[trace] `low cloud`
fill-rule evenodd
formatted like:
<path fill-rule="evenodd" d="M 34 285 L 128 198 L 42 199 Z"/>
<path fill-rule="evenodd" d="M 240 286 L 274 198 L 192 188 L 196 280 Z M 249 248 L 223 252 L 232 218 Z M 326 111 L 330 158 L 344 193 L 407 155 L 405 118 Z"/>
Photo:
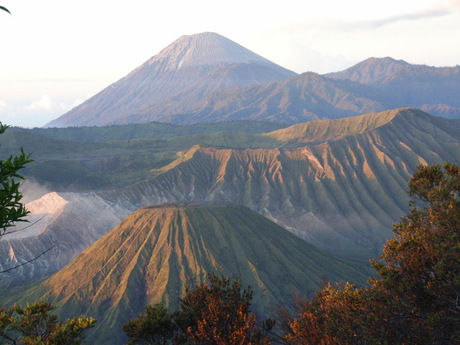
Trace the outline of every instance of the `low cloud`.
<path fill-rule="evenodd" d="M 53 188 L 50 188 L 45 184 L 37 182 L 34 178 L 28 178 L 20 185 L 20 190 L 23 195 L 21 202 L 26 203 L 36 200 L 42 197 L 42 196 L 51 192 Z"/>
<path fill-rule="evenodd" d="M 25 108 L 27 110 L 42 110 L 49 111 L 53 110 L 54 106 L 52 101 L 50 97 L 47 95 L 42 95 L 40 99 L 36 101 L 35 101 Z"/>

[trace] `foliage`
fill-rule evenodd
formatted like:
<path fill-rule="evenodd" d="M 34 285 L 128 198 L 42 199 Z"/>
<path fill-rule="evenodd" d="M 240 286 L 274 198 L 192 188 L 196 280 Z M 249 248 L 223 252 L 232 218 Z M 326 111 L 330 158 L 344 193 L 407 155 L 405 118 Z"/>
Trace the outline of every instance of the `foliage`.
<path fill-rule="evenodd" d="M 289 322 L 290 329 L 284 340 L 291 344 L 456 344 L 460 343 L 460 206 L 460 168 L 447 162 L 443 168 L 438 165 L 418 167 L 409 184 L 409 194 L 418 198 L 410 202 L 411 212 L 394 225 L 394 238 L 386 243 L 382 256 L 383 261 L 374 261 L 373 265 L 382 279 L 370 281 L 370 287 L 361 288 L 348 284 L 337 287 L 328 286 L 311 299 L 304 302 L 300 309 L 300 315 Z"/>
<path fill-rule="evenodd" d="M 17 181 L 25 178 L 18 173 L 27 163 L 32 162 L 30 155 L 26 155 L 22 149 L 20 155 L 16 157 L 10 156 L 4 161 L 0 161 L 0 182 L 1 186 L 0 193 L 0 236 L 4 235 L 8 227 L 12 227 L 16 221 L 23 221 L 23 219 L 28 213 L 24 205 L 21 203 L 22 195 L 19 190 L 20 182 Z M 0 134 L 4 133 L 8 127 L 0 123 Z"/>
<path fill-rule="evenodd" d="M 410 194 L 417 197 L 420 207 L 412 200 L 410 213 L 394 226 L 394 238 L 388 241 L 383 251 L 382 258 L 385 262 L 375 262 L 374 266 L 383 280 L 373 284 L 391 293 L 404 308 L 400 316 L 406 319 L 412 329 L 421 329 L 434 341 L 441 344 L 460 342 L 460 197 L 460 167 L 447 162 L 443 168 L 438 165 L 419 167 L 408 185 Z M 423 337 L 423 332 L 417 332 Z"/>
<path fill-rule="evenodd" d="M 0 6 L 0 10 L 2 10 L 7 12 L 11 14 L 9 10 L 3 6 Z"/>
<path fill-rule="evenodd" d="M 180 301 L 180 310 L 171 314 L 168 313 L 163 305 L 148 306 L 140 316 L 127 322 L 123 328 L 129 339 L 128 344 L 182 344 L 205 345 L 237 345 L 270 344 L 271 342 L 267 335 L 268 330 L 274 325 L 272 321 L 265 322 L 262 329 L 256 325 L 256 316 L 249 310 L 252 297 L 252 289 L 243 290 L 238 280 L 232 281 L 226 278 L 210 275 L 208 284 L 202 284 L 192 291 L 187 290 L 186 294 Z"/>
<path fill-rule="evenodd" d="M 177 327 L 172 316 L 162 304 L 158 304 L 145 307 L 145 311 L 140 314 L 139 317 L 130 320 L 124 324 L 123 329 L 125 333 L 129 338 L 128 345 L 133 345 L 138 344 L 142 345 L 155 344 L 168 344 L 177 331 Z"/>
<path fill-rule="evenodd" d="M 179 324 L 191 344 L 211 345 L 214 344 L 225 344 L 229 345 L 238 344 L 270 344 L 269 339 L 257 328 L 255 315 L 249 309 L 253 293 L 251 289 L 243 290 L 239 281 L 235 280 L 232 282 L 227 278 L 210 275 L 209 280 L 209 285 L 203 284 L 199 286 L 193 291 L 187 291 L 186 295 L 180 301 L 180 311 L 177 315 Z"/>
<path fill-rule="evenodd" d="M 84 316 L 77 317 L 63 322 L 59 321 L 56 315 L 49 313 L 55 308 L 47 302 L 34 302 L 36 303 L 28 304 L 24 309 L 15 305 L 11 309 L 4 308 L 0 310 L 0 338 L 4 344 L 43 345 L 75 345 L 82 344 L 84 340 L 83 331 L 94 326 L 95 319 Z"/>

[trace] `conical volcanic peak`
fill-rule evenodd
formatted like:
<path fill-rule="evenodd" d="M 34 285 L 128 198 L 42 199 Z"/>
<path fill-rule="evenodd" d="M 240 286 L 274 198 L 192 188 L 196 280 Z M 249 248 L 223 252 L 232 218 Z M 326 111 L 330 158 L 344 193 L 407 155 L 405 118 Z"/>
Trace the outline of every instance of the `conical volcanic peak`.
<path fill-rule="evenodd" d="M 202 102 L 209 95 L 217 91 L 242 85 L 257 84 L 280 80 L 296 75 L 295 73 L 275 64 L 228 39 L 215 33 L 203 33 L 181 37 L 126 76 L 75 108 L 47 125 L 59 127 L 76 126 L 92 126 L 159 121 L 164 121 L 173 114 L 189 114 L 194 112 L 193 104 Z"/>
<path fill-rule="evenodd" d="M 271 62 L 236 43 L 216 33 L 208 32 L 182 36 L 160 52 L 160 53 L 147 62 L 151 65 L 160 61 L 164 61 L 163 69 L 168 70 L 174 70 L 207 65 L 209 66 L 245 63 L 255 63 L 271 65 L 276 65 Z"/>
<path fill-rule="evenodd" d="M 98 322 L 91 339 L 94 344 L 120 344 L 124 339 L 120 336 L 122 324 L 140 312 L 146 304 L 162 302 L 176 310 L 180 298 L 186 290 L 206 281 L 207 274 L 212 272 L 236 279 L 240 279 L 244 285 L 250 285 L 254 291 L 254 309 L 263 315 L 276 311 L 277 305 L 292 306 L 296 295 L 300 295 L 317 290 L 326 278 L 332 281 L 347 280 L 362 283 L 367 279 L 366 266 L 333 257 L 308 244 L 266 218 L 243 206 L 211 204 L 165 204 L 139 209 L 54 276 L 26 292 L 22 301 L 45 299 L 57 305 L 62 316 L 78 315 L 82 313 L 96 317 Z"/>

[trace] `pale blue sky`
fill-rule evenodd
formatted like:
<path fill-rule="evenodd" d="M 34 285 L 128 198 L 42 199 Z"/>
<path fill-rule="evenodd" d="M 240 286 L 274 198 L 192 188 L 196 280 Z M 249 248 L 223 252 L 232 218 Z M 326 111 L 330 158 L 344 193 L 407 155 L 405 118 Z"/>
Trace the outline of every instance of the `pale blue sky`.
<path fill-rule="evenodd" d="M 96 0 L 65 1 L 61 0 L 0 0 L 0 4 L 8 8 L 13 14 L 0 13 L 1 44 L 0 49 L 0 122 L 28 127 L 41 126 L 62 114 L 128 73 L 182 35 L 210 31 L 216 32 L 285 67 L 300 73 L 307 71 L 323 73 L 341 70 L 367 58 L 389 56 L 416 64 L 425 64 L 435 66 L 452 66 L 460 64 L 460 0 L 388 0 L 384 1 L 360 0 L 324 0 L 320 1 L 288 0 L 274 2 L 255 0 L 234 0 L 229 2 L 205 0 L 186 1 Z"/>

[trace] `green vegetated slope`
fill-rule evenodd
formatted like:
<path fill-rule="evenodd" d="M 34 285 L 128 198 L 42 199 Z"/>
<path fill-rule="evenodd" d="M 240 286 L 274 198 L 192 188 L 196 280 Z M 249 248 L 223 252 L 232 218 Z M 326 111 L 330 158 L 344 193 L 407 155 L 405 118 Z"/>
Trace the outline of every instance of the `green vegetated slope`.
<path fill-rule="evenodd" d="M 314 244 L 331 252 L 350 257 L 365 259 L 378 256 L 384 242 L 391 234 L 391 227 L 407 210 L 407 183 L 417 164 L 436 163 L 450 161 L 458 164 L 460 160 L 460 121 L 437 118 L 412 108 L 393 111 L 342 120 L 333 121 L 326 126 L 320 121 L 298 127 L 307 129 L 302 135 L 296 126 L 269 135 L 285 140 L 285 145 L 294 147 L 266 149 L 219 149 L 211 147 L 195 147 L 183 153 L 182 157 L 161 169 L 155 177 L 120 190 L 102 193 L 101 196 L 113 202 L 140 207 L 147 204 L 168 201 L 221 201 L 244 205 L 275 220 L 294 233 Z M 325 134 L 328 141 L 318 140 Z M 314 142 L 299 146 L 299 142 Z"/>
<path fill-rule="evenodd" d="M 227 121 L 225 122 L 211 123 L 211 122 L 188 125 L 176 125 L 157 122 L 153 122 L 142 124 L 136 124 L 116 125 L 101 127 L 78 127 L 56 128 L 36 128 L 26 131 L 57 139 L 96 142 L 119 141 L 137 139 L 169 139 L 174 137 L 209 134 L 222 131 L 241 132 L 248 134 L 258 134 L 273 131 L 288 126 L 284 124 L 268 122 L 244 121 Z"/>
<path fill-rule="evenodd" d="M 282 128 L 279 124 L 248 122 L 228 122 L 216 124 L 208 123 L 186 126 L 176 126 L 156 123 L 136 125 L 101 127 L 55 128 L 26 130 L 12 128 L 0 138 L 0 155 L 5 156 L 24 148 L 25 152 L 31 153 L 34 160 L 24 171 L 25 175 L 47 185 L 56 190 L 70 190 L 75 191 L 100 189 L 127 185 L 153 176 L 152 169 L 160 168 L 177 158 L 176 152 L 187 149 L 196 144 L 240 148 L 271 147 L 279 145 L 276 139 L 261 136 L 256 133 Z"/>
<path fill-rule="evenodd" d="M 332 256 L 305 242 L 271 221 L 243 206 L 207 204 L 165 204 L 142 208 L 130 215 L 111 231 L 52 277 L 23 293 L 21 302 L 44 299 L 57 305 L 62 316 L 85 314 L 96 317 L 99 321 L 90 336 L 90 344 L 121 344 L 123 340 L 121 328 L 122 324 L 139 313 L 146 304 L 162 302 L 173 310 L 178 308 L 178 300 L 186 290 L 206 281 L 206 274 L 212 272 L 236 279 L 241 279 L 243 286 L 250 285 L 254 291 L 254 309 L 263 316 L 275 312 L 277 306 L 292 307 L 296 295 L 305 295 L 318 289 L 325 280 L 333 281 L 348 280 L 361 284 L 365 283 L 371 272 L 368 266 Z"/>

